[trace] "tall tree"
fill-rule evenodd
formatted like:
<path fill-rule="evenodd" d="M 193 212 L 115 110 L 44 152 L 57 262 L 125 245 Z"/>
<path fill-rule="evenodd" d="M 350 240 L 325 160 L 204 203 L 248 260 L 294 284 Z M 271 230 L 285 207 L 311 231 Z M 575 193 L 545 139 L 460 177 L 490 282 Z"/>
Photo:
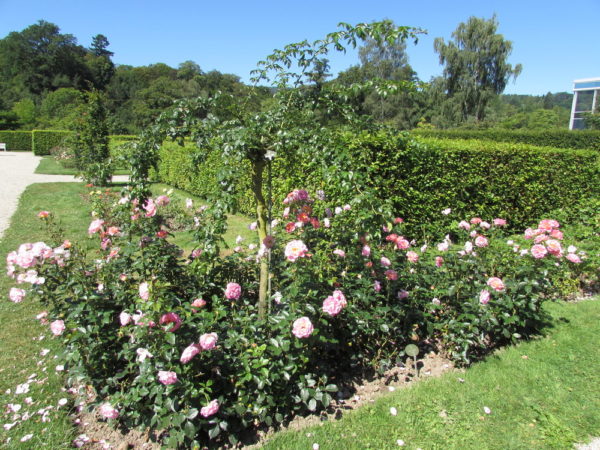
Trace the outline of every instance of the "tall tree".
<path fill-rule="evenodd" d="M 108 50 L 109 42 L 105 35 L 99 34 L 93 37 L 89 52 L 86 56 L 86 60 L 92 74 L 95 88 L 101 90 L 105 90 L 115 73 L 115 66 L 111 59 L 113 52 Z"/>
<path fill-rule="evenodd" d="M 478 123 L 485 118 L 485 107 L 491 99 L 503 92 L 509 80 L 518 76 L 522 69 L 521 63 L 513 66 L 506 61 L 512 50 L 512 43 L 497 33 L 498 23 L 495 15 L 488 20 L 471 16 L 468 21 L 459 25 L 452 35 L 453 41 L 446 43 L 443 38 L 436 38 L 434 42 L 434 49 L 439 55 L 440 64 L 445 65 L 443 73 L 445 84 L 445 91 L 460 120 L 465 121 L 472 115 Z"/>

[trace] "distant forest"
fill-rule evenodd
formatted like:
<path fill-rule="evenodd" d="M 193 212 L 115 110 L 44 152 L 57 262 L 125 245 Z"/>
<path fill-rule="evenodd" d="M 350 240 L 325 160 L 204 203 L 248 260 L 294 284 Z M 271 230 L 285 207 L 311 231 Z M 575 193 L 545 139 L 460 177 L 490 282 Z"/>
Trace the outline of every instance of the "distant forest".
<path fill-rule="evenodd" d="M 244 84 L 237 75 L 222 73 L 217 70 L 204 71 L 198 63 L 185 60 L 176 68 L 160 63 L 139 67 L 113 64 L 108 37 L 101 34 L 92 37 L 90 47 L 81 46 L 73 35 L 62 33 L 57 25 L 44 21 L 40 21 L 23 30 L 12 32 L 0 41 L 0 129 L 69 129 L 79 113 L 85 91 L 96 90 L 103 94 L 109 117 L 110 134 L 137 134 L 177 99 L 213 94 L 218 91 L 229 93 L 241 102 L 252 92 L 251 101 L 244 101 L 244 107 L 250 112 L 268 108 L 272 92 L 271 88 Z M 524 95 L 492 95 L 478 115 L 458 114 L 446 106 L 442 76 L 422 83 L 409 63 L 405 43 L 399 42 L 383 46 L 367 41 L 359 50 L 360 62 L 335 76 L 330 75 L 328 60 L 323 60 L 320 70 L 313 74 L 314 85 L 337 83 L 346 85 L 375 78 L 414 82 L 419 89 L 383 96 L 370 93 L 356 99 L 356 107 L 363 114 L 371 116 L 374 121 L 388 124 L 402 130 L 418 127 L 452 128 L 457 127 L 479 128 L 534 129 L 567 128 L 572 98 L 571 93 L 548 93 L 542 96 Z"/>

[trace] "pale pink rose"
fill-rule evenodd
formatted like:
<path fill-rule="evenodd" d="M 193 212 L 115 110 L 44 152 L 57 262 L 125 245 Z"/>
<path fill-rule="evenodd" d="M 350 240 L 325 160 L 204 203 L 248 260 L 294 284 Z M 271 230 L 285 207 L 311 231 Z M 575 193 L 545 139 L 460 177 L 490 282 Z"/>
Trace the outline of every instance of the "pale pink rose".
<path fill-rule="evenodd" d="M 408 251 L 406 255 L 409 262 L 414 263 L 418 262 L 419 258 L 419 255 L 416 253 L 412 251 Z"/>
<path fill-rule="evenodd" d="M 567 248 L 567 252 L 570 253 L 575 253 L 577 251 L 577 247 L 573 246 L 575 245 L 571 245 Z"/>
<path fill-rule="evenodd" d="M 105 223 L 104 220 L 100 219 L 95 219 L 97 220 L 92 221 L 88 229 L 88 234 L 94 234 L 100 231 Z"/>
<path fill-rule="evenodd" d="M 545 242 L 546 244 L 547 250 L 552 254 L 556 256 L 562 254 L 562 248 L 561 244 L 558 240 L 552 239 L 550 239 Z"/>
<path fill-rule="evenodd" d="M 338 215 L 342 213 L 343 212 L 342 208 L 338 206 L 339 207 L 335 207 L 334 211 L 336 215 Z"/>
<path fill-rule="evenodd" d="M 169 385 L 174 384 L 178 381 L 177 375 L 175 372 L 171 371 L 159 371 L 158 374 L 158 378 L 159 382 L 165 385 Z"/>
<path fill-rule="evenodd" d="M 219 410 L 219 404 L 217 400 L 215 399 L 210 402 L 207 406 L 201 408 L 200 413 L 201 417 L 207 418 L 212 416 L 216 414 Z"/>
<path fill-rule="evenodd" d="M 52 322 L 51 321 L 50 328 L 52 333 L 56 336 L 62 335 L 65 329 L 65 325 L 63 320 L 57 320 Z"/>
<path fill-rule="evenodd" d="M 540 234 L 535 237 L 534 242 L 536 244 L 538 244 L 545 241 L 549 239 L 549 236 L 545 234 Z"/>
<path fill-rule="evenodd" d="M 293 240 L 288 243 L 285 248 L 284 253 L 287 259 L 292 262 L 296 261 L 299 258 L 305 257 L 308 252 L 306 245 L 300 240 Z"/>
<path fill-rule="evenodd" d="M 545 219 L 539 222 L 538 228 L 543 231 L 547 232 L 551 232 L 552 229 L 560 227 L 560 223 L 555 220 L 551 219 Z"/>
<path fill-rule="evenodd" d="M 493 225 L 496 226 L 505 226 L 507 223 L 508 222 L 504 219 L 500 218 L 496 218 L 494 219 L 493 220 Z"/>
<path fill-rule="evenodd" d="M 472 252 L 473 248 L 473 244 L 469 241 L 467 241 L 464 246 L 464 250 L 466 254 L 468 254 Z"/>
<path fill-rule="evenodd" d="M 170 203 L 170 199 L 168 196 L 164 195 L 159 195 L 156 200 L 156 204 L 159 206 L 165 206 L 169 204 Z"/>
<path fill-rule="evenodd" d="M 12 302 L 17 303 L 21 303 L 24 298 L 26 294 L 25 290 L 12 287 L 9 292 L 9 297 Z"/>
<path fill-rule="evenodd" d="M 156 215 L 157 211 L 157 206 L 152 198 L 149 198 L 145 203 L 143 207 L 143 208 L 146 212 L 145 216 L 148 217 L 152 217 Z"/>
<path fill-rule="evenodd" d="M 470 230 L 471 226 L 467 221 L 462 220 L 459 224 L 459 228 L 461 228 L 465 230 Z"/>
<path fill-rule="evenodd" d="M 374 283 L 373 287 L 376 293 L 381 291 L 381 283 L 377 280 L 375 280 Z"/>
<path fill-rule="evenodd" d="M 441 305 L 441 301 L 436 297 L 434 298 L 433 298 L 431 303 L 435 305 Z"/>
<path fill-rule="evenodd" d="M 248 227 L 250 230 L 254 231 L 256 230 L 258 226 L 257 222 L 252 222 Z"/>
<path fill-rule="evenodd" d="M 448 250 L 449 248 L 449 243 L 446 241 L 440 242 L 437 246 L 438 251 L 444 252 Z"/>
<path fill-rule="evenodd" d="M 368 245 L 364 245 L 361 251 L 361 255 L 365 257 L 369 257 L 371 253 L 371 250 L 369 246 Z"/>
<path fill-rule="evenodd" d="M 562 240 L 564 236 L 562 231 L 561 231 L 557 229 L 553 229 L 550 233 L 550 236 L 555 239 Z"/>
<path fill-rule="evenodd" d="M 43 242 L 37 242 L 33 244 L 31 251 L 33 255 L 37 258 L 41 258 L 45 259 L 49 258 L 53 256 L 53 249 Z"/>
<path fill-rule="evenodd" d="M 115 226 L 112 226 L 108 228 L 107 233 L 108 234 L 111 236 L 115 236 L 119 234 L 120 232 L 120 228 Z"/>
<path fill-rule="evenodd" d="M 442 215 L 449 215 L 451 212 L 451 208 L 447 208 L 441 211 Z"/>
<path fill-rule="evenodd" d="M 443 263 L 444 263 L 444 259 L 440 256 L 436 256 L 435 259 L 435 264 L 437 268 L 442 267 Z"/>
<path fill-rule="evenodd" d="M 505 287 L 504 283 L 503 282 L 500 278 L 496 277 L 490 277 L 487 281 L 487 285 L 497 291 L 500 292 L 504 291 Z"/>
<path fill-rule="evenodd" d="M 125 326 L 129 324 L 131 322 L 132 318 L 132 316 L 128 313 L 124 311 L 120 313 L 119 318 L 121 326 Z"/>
<path fill-rule="evenodd" d="M 143 348 L 138 348 L 136 351 L 137 355 L 137 359 L 141 362 L 142 362 L 147 358 L 152 358 L 153 356 L 147 349 Z"/>
<path fill-rule="evenodd" d="M 471 224 L 480 224 L 482 221 L 482 219 L 478 217 L 474 217 L 476 218 L 472 218 L 470 221 Z"/>
<path fill-rule="evenodd" d="M 241 287 L 238 283 L 232 282 L 231 282 L 227 284 L 225 291 L 225 297 L 230 300 L 237 300 L 241 297 L 242 291 Z"/>
<path fill-rule="evenodd" d="M 542 258 L 547 254 L 547 250 L 545 246 L 539 244 L 535 244 L 537 245 L 532 246 L 531 251 L 532 256 L 537 259 L 541 259 Z"/>
<path fill-rule="evenodd" d="M 480 303 L 485 305 L 486 304 L 488 303 L 490 299 L 490 292 L 484 289 L 480 291 L 479 299 Z"/>
<path fill-rule="evenodd" d="M 475 230 L 474 230 L 470 232 L 469 235 L 472 238 L 476 238 L 474 237 L 478 236 L 478 232 Z"/>
<path fill-rule="evenodd" d="M 104 403 L 104 404 L 100 406 L 99 411 L 100 415 L 105 418 L 110 419 L 114 419 L 118 418 L 119 414 L 118 410 L 108 403 Z"/>
<path fill-rule="evenodd" d="M 194 308 L 203 308 L 206 304 L 207 302 L 201 298 L 196 298 L 191 304 L 192 308 L 193 306 L 192 310 L 194 313 L 198 312 L 198 310 Z"/>
<path fill-rule="evenodd" d="M 396 245 L 397 249 L 403 250 L 409 248 L 410 246 L 410 244 L 408 240 L 401 236 L 396 240 Z"/>
<path fill-rule="evenodd" d="M 330 223 L 330 219 L 328 218 L 324 218 L 323 220 L 323 224 L 325 228 L 330 228 L 331 224 Z"/>
<path fill-rule="evenodd" d="M 310 336 L 314 330 L 314 328 L 309 318 L 307 317 L 302 317 L 295 320 L 293 324 L 292 334 L 300 339 L 306 338 Z"/>
<path fill-rule="evenodd" d="M 485 236 L 478 236 L 475 240 L 475 245 L 478 247 L 486 247 L 490 244 Z"/>
<path fill-rule="evenodd" d="M 339 249 L 335 249 L 333 252 L 333 253 L 341 258 L 345 258 L 346 257 L 346 253 L 343 250 Z"/>
<path fill-rule="evenodd" d="M 284 208 L 283 213 L 284 214 L 282 214 L 284 218 L 288 218 L 290 214 L 290 209 L 291 208 L 288 207 Z"/>
<path fill-rule="evenodd" d="M 573 263 L 578 264 L 582 262 L 581 258 L 576 254 L 574 253 L 569 253 L 566 255 L 566 259 Z"/>
<path fill-rule="evenodd" d="M 149 284 L 146 282 L 144 282 L 139 285 L 139 295 L 141 299 L 146 301 L 149 299 L 150 293 L 149 288 Z"/>
<path fill-rule="evenodd" d="M 42 218 L 43 219 L 49 217 L 50 213 L 47 211 L 40 211 L 37 216 L 38 218 Z"/>
<path fill-rule="evenodd" d="M 159 324 L 162 325 L 168 325 L 165 327 L 165 331 L 174 332 L 180 328 L 182 324 L 182 321 L 178 314 L 171 312 L 164 314 L 160 317 Z"/>
<path fill-rule="evenodd" d="M 218 335 L 215 333 L 206 333 L 201 336 L 199 340 L 199 344 L 202 350 L 209 350 L 214 349 L 218 340 Z"/>
<path fill-rule="evenodd" d="M 400 290 L 397 295 L 400 300 L 408 298 L 409 294 L 409 292 L 405 290 Z"/>
<path fill-rule="evenodd" d="M 348 211 L 351 210 L 351 206 L 349 204 L 345 204 L 343 207 L 344 211 Z"/>
<path fill-rule="evenodd" d="M 343 307 L 347 306 L 347 300 L 345 296 L 341 290 L 334 290 L 332 295 L 334 298 L 335 299 L 341 303 Z"/>
<path fill-rule="evenodd" d="M 19 253 L 16 260 L 16 264 L 22 268 L 26 268 L 25 269 L 33 267 L 36 263 L 36 260 L 34 256 L 31 252 L 27 251 L 28 252 L 19 252 Z"/>
<path fill-rule="evenodd" d="M 487 230 L 487 229 L 491 228 L 491 226 L 488 222 L 484 221 L 483 220 L 480 224 L 480 227 Z"/>
<path fill-rule="evenodd" d="M 386 257 L 381 257 L 380 262 L 382 266 L 386 267 L 390 267 L 391 265 L 391 261 Z"/>
<path fill-rule="evenodd" d="M 389 269 L 385 271 L 385 275 L 388 280 L 393 281 L 394 281 L 398 279 L 398 274 L 395 270 Z"/>
<path fill-rule="evenodd" d="M 184 364 L 188 363 L 188 362 L 202 350 L 199 344 L 193 343 L 184 349 L 180 358 L 180 362 Z"/>
<path fill-rule="evenodd" d="M 322 306 L 322 310 L 327 313 L 331 316 L 336 316 L 343 308 L 342 304 L 336 299 L 332 296 L 328 296 L 324 301 Z"/>

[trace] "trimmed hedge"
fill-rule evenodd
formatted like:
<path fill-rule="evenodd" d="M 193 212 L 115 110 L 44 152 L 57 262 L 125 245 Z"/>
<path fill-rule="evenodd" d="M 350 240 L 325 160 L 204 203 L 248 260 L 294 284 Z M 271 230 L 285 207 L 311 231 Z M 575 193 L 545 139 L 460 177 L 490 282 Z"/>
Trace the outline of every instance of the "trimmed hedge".
<path fill-rule="evenodd" d="M 474 139 L 489 140 L 497 142 L 508 142 L 529 144 L 537 146 L 545 146 L 559 148 L 586 149 L 600 150 L 600 130 L 579 130 L 575 131 L 567 130 L 548 130 L 540 131 L 487 129 L 489 130 L 461 130 L 454 129 L 450 130 L 412 130 L 414 134 L 425 137 L 448 139 Z"/>
<path fill-rule="evenodd" d="M 600 197 L 600 155 L 597 151 L 542 148 L 529 145 L 486 141 L 412 138 L 407 134 L 393 134 L 383 131 L 375 134 L 339 133 L 337 147 L 349 154 L 346 170 L 362 171 L 376 191 L 379 198 L 392 198 L 398 213 L 405 219 L 411 238 L 435 236 L 458 219 L 477 216 L 486 218 L 503 217 L 509 219 L 510 228 L 522 230 L 550 212 L 560 208 L 569 211 L 580 199 Z M 209 152 L 202 163 L 195 164 L 193 145 L 183 147 L 167 143 L 161 151 L 161 160 L 157 177 L 162 181 L 200 196 L 207 196 L 220 186 L 216 177 L 222 158 L 215 152 Z M 273 192 L 276 214 L 281 207 L 279 200 L 293 188 L 322 189 L 334 200 L 342 204 L 351 200 L 347 198 L 337 198 L 331 187 L 323 186 L 318 164 L 313 166 L 290 152 L 283 157 L 275 158 L 273 168 Z M 249 188 L 249 170 L 245 168 L 237 186 L 237 199 L 242 213 L 254 214 Z M 452 208 L 452 213 L 446 217 L 440 213 L 447 208 Z"/>
<path fill-rule="evenodd" d="M 69 137 L 72 133 L 70 131 L 56 130 L 34 130 L 31 132 L 32 142 L 32 149 L 35 155 L 41 156 L 50 154 L 50 149 L 51 149 L 62 144 L 65 138 Z"/>
<path fill-rule="evenodd" d="M 31 131 L 0 131 L 0 142 L 5 143 L 8 151 L 32 151 L 32 146 Z"/>

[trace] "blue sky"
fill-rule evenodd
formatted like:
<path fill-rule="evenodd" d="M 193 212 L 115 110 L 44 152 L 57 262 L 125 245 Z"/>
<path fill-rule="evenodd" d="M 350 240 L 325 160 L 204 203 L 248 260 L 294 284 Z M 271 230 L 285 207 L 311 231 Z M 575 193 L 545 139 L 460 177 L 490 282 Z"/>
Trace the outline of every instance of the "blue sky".
<path fill-rule="evenodd" d="M 408 46 L 409 61 L 421 79 L 426 81 L 442 72 L 437 55 L 433 50 L 433 41 L 437 36 L 448 40 L 458 24 L 473 16 L 489 18 L 496 13 L 500 26 L 498 31 L 513 42 L 513 53 L 508 61 L 524 65 L 522 75 L 507 87 L 506 93 L 541 95 L 550 92 L 571 91 L 573 79 L 600 77 L 600 0 L 477 0 L 419 0 L 329 0 L 230 1 L 180 0 L 165 1 L 147 0 L 96 1 L 88 0 L 0 0 L 0 39 L 12 31 L 19 31 L 41 19 L 57 24 L 63 33 L 73 34 L 81 45 L 89 46 L 92 36 L 101 33 L 108 37 L 117 64 L 144 65 L 160 62 L 176 67 L 185 60 L 194 60 L 206 71 L 214 69 L 238 75 L 246 82 L 257 61 L 290 42 L 318 39 L 335 30 L 340 21 L 354 24 L 387 18 L 398 24 L 424 28 L 429 33 L 421 37 L 418 44 Z M 330 60 L 334 74 L 358 62 L 356 52 L 345 55 L 331 55 Z"/>

